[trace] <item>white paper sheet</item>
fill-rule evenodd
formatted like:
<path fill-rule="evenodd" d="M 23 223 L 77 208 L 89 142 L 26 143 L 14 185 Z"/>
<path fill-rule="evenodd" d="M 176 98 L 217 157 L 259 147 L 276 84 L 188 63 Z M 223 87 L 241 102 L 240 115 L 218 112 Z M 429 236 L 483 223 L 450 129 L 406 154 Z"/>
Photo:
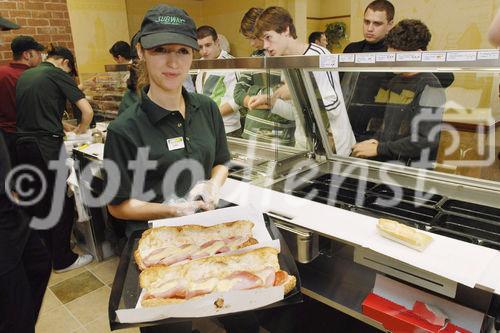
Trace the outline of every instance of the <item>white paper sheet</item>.
<path fill-rule="evenodd" d="M 273 212 L 289 218 L 292 218 L 306 211 L 309 211 L 311 207 L 314 207 L 319 204 L 312 201 L 283 193 L 263 188 L 243 182 L 232 179 L 227 179 L 221 190 L 220 197 L 224 200 L 245 206 L 250 205 L 263 212 Z"/>
<path fill-rule="evenodd" d="M 500 252 L 497 253 L 488 265 L 488 266 L 481 276 L 477 284 L 477 287 L 486 288 L 488 289 L 496 294 L 500 295 Z"/>
<path fill-rule="evenodd" d="M 370 249 L 424 270 L 441 276 L 473 288 L 492 259 L 498 251 L 464 242 L 440 235 L 427 233 L 434 239 L 423 252 L 420 252 L 383 237 L 374 229 L 373 234 L 364 245 Z"/>
<path fill-rule="evenodd" d="M 376 228 L 377 219 L 348 211 L 338 208 L 317 203 L 312 208 L 302 212 L 293 219 L 292 223 L 299 225 L 318 232 L 332 236 L 357 245 L 364 246 L 373 233 Z"/>
<path fill-rule="evenodd" d="M 139 305 L 144 294 L 144 289 L 141 293 L 135 309 L 124 309 L 116 311 L 118 319 L 121 323 L 132 323 L 153 321 L 173 317 L 200 317 L 216 315 L 253 309 L 276 302 L 284 298 L 284 290 L 282 286 L 267 288 L 259 288 L 254 290 L 234 291 L 219 293 L 214 293 L 178 304 L 167 305 L 159 307 L 143 308 Z M 236 206 L 205 212 L 183 217 L 149 221 L 154 227 L 165 226 L 175 226 L 193 224 L 207 226 L 244 219 L 254 222 L 253 235 L 260 243 L 229 253 L 218 254 L 222 256 L 246 252 L 253 249 L 267 246 L 276 248 L 280 250 L 279 240 L 273 240 L 267 230 L 262 213 L 251 206 Z M 214 306 L 214 301 L 221 297 L 224 299 L 224 307 L 218 308 Z"/>
<path fill-rule="evenodd" d="M 264 212 L 271 211 L 279 213 L 292 219 L 292 223 L 314 231 L 320 232 L 357 245 L 369 248 L 382 254 L 473 288 L 480 281 L 482 286 L 495 290 L 500 295 L 500 283 L 483 277 L 490 269 L 490 264 L 495 256 L 499 255 L 498 251 L 464 242 L 435 234 L 431 234 L 434 240 L 426 250 L 421 253 L 403 245 L 384 238 L 378 234 L 376 227 L 377 219 L 360 214 L 333 207 L 283 193 L 265 189 L 229 178 L 226 184 L 222 189 L 221 197 L 228 201 L 246 205 L 250 202 Z"/>
<path fill-rule="evenodd" d="M 102 143 L 94 143 L 89 145 L 82 148 L 77 149 L 89 155 L 91 155 L 95 157 L 100 160 L 103 160 L 104 148 L 104 144 Z"/>
<path fill-rule="evenodd" d="M 412 310 L 413 305 L 417 300 L 436 307 L 443 311 L 451 321 L 452 323 L 472 332 L 480 332 L 480 330 L 484 316 L 481 312 L 474 310 L 433 295 L 424 292 L 420 290 L 398 282 L 381 275 L 377 275 L 373 293 Z"/>
<path fill-rule="evenodd" d="M 178 304 L 167 305 L 158 307 L 128 309 L 116 310 L 118 320 L 122 323 L 134 323 L 154 321 L 174 317 L 203 317 L 223 314 L 254 309 L 268 305 L 278 301 L 284 298 L 284 290 L 282 286 L 267 288 L 260 288 L 251 290 L 235 291 L 220 293 L 214 293 Z M 220 298 L 224 298 L 224 307 L 218 308 L 214 305 L 215 301 Z"/>

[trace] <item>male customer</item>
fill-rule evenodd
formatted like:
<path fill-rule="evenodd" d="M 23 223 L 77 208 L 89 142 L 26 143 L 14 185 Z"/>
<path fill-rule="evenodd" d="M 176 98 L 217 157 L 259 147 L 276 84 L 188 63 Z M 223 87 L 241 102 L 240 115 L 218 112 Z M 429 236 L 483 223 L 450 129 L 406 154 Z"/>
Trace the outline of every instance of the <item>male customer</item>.
<path fill-rule="evenodd" d="M 312 55 L 331 54 L 327 49 L 315 44 L 307 44 L 298 40 L 292 17 L 287 10 L 281 7 L 268 7 L 258 18 L 256 24 L 256 36 L 263 39 L 266 52 L 271 56 L 302 55 Z M 334 145 L 336 154 L 343 156 L 349 156 L 351 152 L 351 148 L 355 141 L 354 135 L 351 128 L 345 107 L 337 72 L 324 71 L 311 73 L 312 77 L 319 91 L 319 95 L 321 99 L 329 121 L 330 129 L 333 135 Z M 274 105 L 280 100 L 290 98 L 288 89 L 285 85 L 285 88 L 274 94 L 270 99 L 265 96 L 258 96 L 249 102 L 250 108 L 255 108 L 257 105 L 270 103 L 272 113 Z M 289 115 L 282 113 L 278 115 L 290 120 Z"/>
<path fill-rule="evenodd" d="M 35 326 L 50 274 L 51 268 L 49 254 L 36 233 L 30 231 L 28 218 L 7 196 L 9 190 L 5 188 L 5 180 L 10 170 L 9 156 L 3 137 L 4 132 L 0 130 L 0 333 L 22 332 L 27 333 L 34 332 Z M 20 28 L 17 24 L 0 17 L 0 27 L 2 31 Z M 2 97 L 3 104 L 8 100 Z M 6 89 L 2 86 L 1 93 Z"/>
<path fill-rule="evenodd" d="M 29 209 L 30 214 L 42 219 L 46 218 L 54 207 L 61 207 L 53 200 L 58 196 L 51 189 L 61 189 L 60 184 L 56 184 L 56 171 L 45 169 L 50 161 L 59 161 L 60 151 L 65 152 L 63 142 L 64 135 L 62 119 L 67 99 L 76 105 L 82 113 L 81 122 L 75 130 L 75 134 L 86 133 L 93 116 L 93 110 L 83 94 L 78 88 L 72 76 L 76 76 L 76 68 L 74 56 L 69 49 L 57 46 L 52 46 L 48 51 L 47 59 L 35 68 L 27 70 L 21 75 L 16 86 L 17 124 L 17 130 L 18 138 L 16 144 L 17 156 L 19 163 L 31 164 L 44 170 L 47 178 L 47 187 L 52 191 L 47 192 L 42 201 Z M 62 272 L 80 267 L 92 262 L 92 255 L 78 255 L 70 250 L 70 239 L 74 218 L 74 205 L 72 199 L 63 194 L 63 209 L 54 227 L 40 232 L 51 255 L 55 272 Z M 42 225 L 37 228 L 42 229 Z"/>
<path fill-rule="evenodd" d="M 353 146 L 353 157 L 372 158 L 382 161 L 396 162 L 431 169 L 436 158 L 440 135 L 440 127 L 445 99 L 445 93 L 438 79 L 431 73 L 411 73 L 405 72 L 398 74 L 390 80 L 387 86 L 381 87 L 377 95 L 377 99 L 386 103 L 385 113 L 381 127 L 372 139 L 360 142 Z M 418 20 L 407 19 L 399 22 L 388 34 L 386 41 L 389 52 L 402 51 L 425 51 L 431 38 L 431 34 L 425 24 Z"/>
<path fill-rule="evenodd" d="M 239 137 L 242 131 L 241 128 L 239 106 L 235 103 L 233 95 L 235 86 L 238 78 L 236 72 L 214 72 L 200 71 L 197 76 L 195 84 L 196 92 L 206 95 L 213 99 L 218 106 L 223 119 L 226 134 Z M 202 26 L 197 29 L 197 36 L 200 54 L 202 60 L 229 59 L 234 58 L 221 48 L 216 30 L 210 26 Z"/>
<path fill-rule="evenodd" d="M 295 121 L 286 119 L 272 112 L 267 108 L 261 105 L 257 108 L 253 108 L 249 111 L 249 101 L 255 96 L 272 94 L 283 85 L 280 71 L 263 71 L 247 71 L 241 72 L 237 83 L 234 90 L 234 100 L 241 107 L 240 112 L 245 115 L 244 122 L 242 122 L 243 129 L 242 138 L 254 141 L 270 142 L 282 145 L 295 146 Z M 256 20 L 265 9 L 254 7 L 248 10 L 243 17 L 240 26 L 240 33 L 249 41 L 250 45 L 254 50 L 250 56 L 265 56 L 265 51 L 263 45 L 263 41 L 255 36 L 254 31 Z"/>
<path fill-rule="evenodd" d="M 325 48 L 327 47 L 328 43 L 326 36 L 324 32 L 317 31 L 310 33 L 308 40 L 309 44 L 314 43 L 321 46 Z"/>
<path fill-rule="evenodd" d="M 32 37 L 20 35 L 14 38 L 11 43 L 11 48 L 13 55 L 13 61 L 6 65 L 0 66 L 0 101 L 0 132 L 4 133 L 4 138 L 13 163 L 15 165 L 14 156 L 14 149 L 16 125 L 16 116 L 15 89 L 18 78 L 26 69 L 37 66 L 42 61 L 41 52 L 45 48 Z"/>
<path fill-rule="evenodd" d="M 363 32 L 364 40 L 348 44 L 344 50 L 344 53 L 378 52 L 386 52 L 387 48 L 384 42 L 386 36 L 392 27 L 395 11 L 394 7 L 391 2 L 384 0 L 374 0 L 365 8 L 363 23 Z"/>

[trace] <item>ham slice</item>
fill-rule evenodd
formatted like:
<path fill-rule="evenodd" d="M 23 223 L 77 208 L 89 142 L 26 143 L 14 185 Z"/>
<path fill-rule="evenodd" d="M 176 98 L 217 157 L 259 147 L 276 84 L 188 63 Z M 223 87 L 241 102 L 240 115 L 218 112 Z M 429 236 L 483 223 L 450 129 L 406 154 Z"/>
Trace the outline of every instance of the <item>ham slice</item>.
<path fill-rule="evenodd" d="M 181 284 L 177 285 L 164 291 L 148 293 L 144 296 L 144 299 L 157 298 L 182 298 L 180 299 L 186 298 L 187 292 L 187 290 L 185 286 Z"/>
<path fill-rule="evenodd" d="M 172 259 L 169 258 L 172 251 L 173 251 L 172 247 L 163 247 L 153 251 L 144 259 L 143 264 L 147 267 L 160 263 L 170 262 Z M 193 244 L 184 244 L 179 247 L 179 251 L 172 256 L 172 258 L 180 256 L 184 256 L 185 254 L 190 252 L 194 246 Z M 175 259 L 174 262 L 177 262 L 186 259 L 186 258 L 179 260 Z"/>
<path fill-rule="evenodd" d="M 172 255 L 174 256 L 169 256 L 159 261 L 159 263 L 169 266 L 182 261 L 186 260 L 190 258 L 190 255 L 187 253 L 180 253 L 182 254 Z"/>
<path fill-rule="evenodd" d="M 258 276 L 254 274 L 247 271 L 239 271 L 233 273 L 225 278 L 228 280 L 233 280 L 232 282 L 233 284 L 230 290 L 247 290 L 257 288 L 263 286 L 264 284 L 263 280 Z"/>

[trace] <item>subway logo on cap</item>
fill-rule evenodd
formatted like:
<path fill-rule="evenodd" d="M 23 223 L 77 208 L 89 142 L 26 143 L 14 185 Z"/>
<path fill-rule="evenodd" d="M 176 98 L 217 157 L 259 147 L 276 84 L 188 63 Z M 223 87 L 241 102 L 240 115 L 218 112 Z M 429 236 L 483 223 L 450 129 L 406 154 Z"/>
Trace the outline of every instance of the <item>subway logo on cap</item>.
<path fill-rule="evenodd" d="M 157 23 L 164 24 L 177 25 L 181 25 L 187 22 L 186 21 L 186 20 L 182 18 L 175 16 L 160 16 L 153 20 Z"/>

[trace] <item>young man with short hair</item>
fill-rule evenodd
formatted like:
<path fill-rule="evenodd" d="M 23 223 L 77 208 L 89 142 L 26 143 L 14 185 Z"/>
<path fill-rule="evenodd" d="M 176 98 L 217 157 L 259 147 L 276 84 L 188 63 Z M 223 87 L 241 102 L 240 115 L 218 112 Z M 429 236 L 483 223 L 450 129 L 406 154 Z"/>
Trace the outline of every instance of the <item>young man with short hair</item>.
<path fill-rule="evenodd" d="M 232 136 L 241 136 L 241 128 L 239 106 L 235 103 L 233 95 L 238 76 L 236 72 L 216 72 L 200 71 L 197 75 L 195 84 L 196 92 L 210 97 L 215 101 L 218 106 L 223 119 L 226 133 Z M 221 48 L 216 30 L 210 26 L 202 26 L 197 29 L 197 36 L 199 48 L 199 52 L 202 60 L 225 59 L 230 59 L 234 57 Z"/>
<path fill-rule="evenodd" d="M 374 0 L 365 8 L 363 23 L 363 32 L 364 40 L 348 44 L 344 50 L 344 53 L 378 52 L 387 52 L 387 47 L 384 42 L 386 36 L 392 27 L 395 11 L 394 7 L 391 2 L 384 0 Z"/>
<path fill-rule="evenodd" d="M 328 43 L 326 36 L 324 32 L 317 31 L 310 33 L 308 40 L 309 44 L 314 43 L 321 46 L 325 48 L 327 47 Z"/>
<path fill-rule="evenodd" d="M 373 138 L 360 142 L 353 146 L 353 157 L 372 158 L 382 161 L 397 162 L 425 168 L 432 168 L 437 155 L 440 135 L 440 127 L 445 101 L 445 93 L 438 79 L 433 73 L 406 72 L 397 74 L 386 86 L 382 86 L 377 95 L 377 99 L 386 103 L 384 117 L 382 125 Z M 402 51 L 425 51 L 431 38 L 431 34 L 425 24 L 418 20 L 407 19 L 399 22 L 388 34 L 386 41 L 389 52 Z"/>
<path fill-rule="evenodd" d="M 14 149 L 16 126 L 16 117 L 15 88 L 18 79 L 24 71 L 39 64 L 42 60 L 41 53 L 45 48 L 40 44 L 31 36 L 25 36 L 21 35 L 14 38 L 11 43 L 11 48 L 13 55 L 13 61 L 6 65 L 0 66 L 0 101 L 0 132 L 4 132 L 4 137 L 12 160 L 14 157 Z M 11 161 L 15 164 L 14 160 Z"/>
<path fill-rule="evenodd" d="M 256 36 L 264 39 L 264 47 L 267 53 L 271 56 L 302 55 L 312 55 L 331 54 L 328 50 L 316 44 L 307 44 L 298 40 L 292 17 L 287 10 L 281 7 L 269 7 L 260 15 L 256 23 Z M 345 156 L 349 156 L 355 140 L 347 115 L 337 72 L 323 71 L 319 72 L 312 72 L 312 78 L 315 82 L 319 90 L 324 109 L 327 114 L 331 131 L 333 135 L 335 151 L 338 155 Z M 272 113 L 275 105 L 280 99 L 290 99 L 290 93 L 287 87 L 286 87 L 274 93 L 270 100 Z M 265 96 L 257 96 L 257 98 L 249 103 L 250 109 L 256 105 L 269 103 L 269 99 Z M 282 113 L 281 116 L 290 119 L 288 115 Z"/>
<path fill-rule="evenodd" d="M 82 113 L 81 121 L 74 131 L 75 134 L 86 133 L 93 116 L 93 110 L 83 93 L 79 90 L 73 77 L 77 75 L 74 55 L 70 50 L 64 47 L 50 45 L 46 60 L 36 67 L 25 71 L 18 80 L 16 87 L 16 127 L 18 136 L 16 147 L 18 162 L 28 164 L 37 167 L 44 165 L 49 165 L 50 161 L 59 161 L 60 151 L 65 152 L 63 139 L 65 135 L 62 120 L 65 109 L 66 101 L 74 103 Z M 50 251 L 55 272 L 60 273 L 81 267 L 92 261 L 92 255 L 78 255 L 71 250 L 70 243 L 71 234 L 74 221 L 74 206 L 73 199 L 64 195 L 62 212 L 56 224 L 51 229 L 39 231 L 40 236 L 44 238 L 47 247 Z M 38 202 L 26 208 L 30 215 L 45 219 L 58 204 L 54 201 L 57 196 L 55 192 L 46 191 Z M 57 172 L 53 170 L 41 170 L 46 172 L 47 188 L 57 188 Z"/>
<path fill-rule="evenodd" d="M 246 115 L 242 124 L 243 128 L 242 138 L 255 141 L 270 142 L 282 145 L 295 146 L 295 121 L 283 118 L 277 114 L 270 112 L 269 108 L 262 106 L 249 110 L 249 102 L 254 96 L 271 94 L 283 85 L 280 71 L 245 71 L 240 73 L 239 79 L 234 91 L 234 98 L 236 103 L 241 106 L 240 113 Z M 240 33 L 248 40 L 250 44 L 255 50 L 251 56 L 265 56 L 265 51 L 263 45 L 263 41 L 255 36 L 254 29 L 256 20 L 265 9 L 253 7 L 244 14 L 240 26 Z"/>
<path fill-rule="evenodd" d="M 118 41 L 109 49 L 109 53 L 113 56 L 113 58 L 117 64 L 127 64 L 131 63 L 131 47 L 127 42 L 123 41 Z"/>

